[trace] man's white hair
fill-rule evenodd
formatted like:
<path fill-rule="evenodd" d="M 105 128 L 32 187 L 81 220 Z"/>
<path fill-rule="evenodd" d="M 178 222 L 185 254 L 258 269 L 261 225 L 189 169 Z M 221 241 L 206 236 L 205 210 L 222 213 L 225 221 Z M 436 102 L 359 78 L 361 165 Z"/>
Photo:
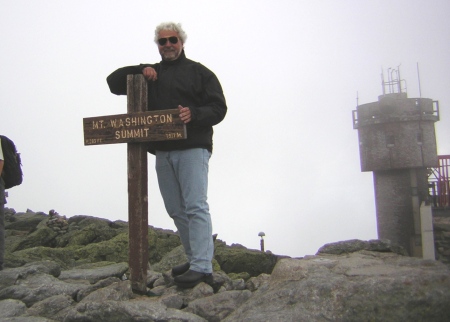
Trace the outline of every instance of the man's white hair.
<path fill-rule="evenodd" d="M 183 29 L 182 28 L 181 23 L 167 22 L 163 22 L 156 27 L 155 31 L 155 35 L 154 40 L 156 44 L 159 38 L 159 32 L 163 30 L 168 30 L 175 31 L 178 33 L 179 37 L 183 44 L 185 43 L 187 39 L 187 35 Z"/>

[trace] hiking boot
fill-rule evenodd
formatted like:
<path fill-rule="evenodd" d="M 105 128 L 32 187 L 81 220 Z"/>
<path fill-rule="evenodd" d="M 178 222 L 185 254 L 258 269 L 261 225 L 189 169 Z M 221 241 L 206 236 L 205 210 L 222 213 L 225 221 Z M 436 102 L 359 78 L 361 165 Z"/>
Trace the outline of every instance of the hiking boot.
<path fill-rule="evenodd" d="M 203 273 L 191 270 L 188 270 L 187 272 L 179 276 L 175 277 L 174 281 L 176 285 L 182 288 L 191 288 L 202 282 L 204 282 L 208 284 L 212 284 L 213 282 L 213 278 L 211 273 Z"/>
<path fill-rule="evenodd" d="M 187 262 L 186 263 L 176 266 L 172 268 L 172 275 L 173 277 L 181 275 L 185 273 L 189 270 L 190 266 L 190 264 L 191 263 Z"/>

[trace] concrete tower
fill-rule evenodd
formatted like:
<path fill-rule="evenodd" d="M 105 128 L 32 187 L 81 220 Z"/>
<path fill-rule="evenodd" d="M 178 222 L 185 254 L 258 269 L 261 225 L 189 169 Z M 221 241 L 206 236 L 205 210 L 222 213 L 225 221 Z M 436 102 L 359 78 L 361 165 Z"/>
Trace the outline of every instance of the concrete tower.
<path fill-rule="evenodd" d="M 373 171 L 378 235 L 378 239 L 389 239 L 394 243 L 404 247 L 411 256 L 422 257 L 423 225 L 421 213 L 427 200 L 428 192 L 428 168 L 438 166 L 438 159 L 434 123 L 439 120 L 439 107 L 438 102 L 428 98 L 408 98 L 399 75 L 399 70 L 393 70 L 387 83 L 382 75 L 383 95 L 378 96 L 378 101 L 357 106 L 357 110 L 353 111 L 353 127 L 358 130 L 360 153 L 361 171 Z M 431 207 L 429 211 L 431 219 Z"/>

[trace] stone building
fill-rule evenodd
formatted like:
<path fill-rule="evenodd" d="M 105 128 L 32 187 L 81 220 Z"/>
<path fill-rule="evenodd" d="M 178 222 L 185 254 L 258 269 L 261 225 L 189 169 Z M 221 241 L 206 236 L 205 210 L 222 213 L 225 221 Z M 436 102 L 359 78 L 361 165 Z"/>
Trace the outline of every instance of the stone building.
<path fill-rule="evenodd" d="M 360 105 L 353 112 L 353 127 L 358 130 L 361 171 L 373 171 L 378 237 L 380 239 L 387 239 L 404 247 L 411 256 L 436 259 L 433 229 L 433 213 L 438 211 L 441 216 L 449 207 L 448 171 L 446 176 L 441 165 L 446 156 L 438 156 L 434 123 L 439 121 L 439 102 L 428 98 L 409 98 L 399 76 L 399 70 L 394 70 L 387 82 L 382 76 L 383 94 L 378 97 L 378 101 Z M 432 173 L 439 175 L 438 184 L 429 182 Z M 442 201 L 442 196 L 444 203 L 438 204 L 437 200 Z"/>

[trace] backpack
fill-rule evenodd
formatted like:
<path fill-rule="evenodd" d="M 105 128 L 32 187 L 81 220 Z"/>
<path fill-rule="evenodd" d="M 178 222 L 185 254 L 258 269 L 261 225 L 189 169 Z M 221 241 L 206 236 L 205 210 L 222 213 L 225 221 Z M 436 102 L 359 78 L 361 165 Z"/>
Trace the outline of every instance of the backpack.
<path fill-rule="evenodd" d="M 10 188 L 21 184 L 23 179 L 22 165 L 20 155 L 17 151 L 15 144 L 8 138 L 6 136 L 0 135 L 2 149 L 4 162 L 3 169 L 1 176 L 5 183 L 5 190 Z"/>

